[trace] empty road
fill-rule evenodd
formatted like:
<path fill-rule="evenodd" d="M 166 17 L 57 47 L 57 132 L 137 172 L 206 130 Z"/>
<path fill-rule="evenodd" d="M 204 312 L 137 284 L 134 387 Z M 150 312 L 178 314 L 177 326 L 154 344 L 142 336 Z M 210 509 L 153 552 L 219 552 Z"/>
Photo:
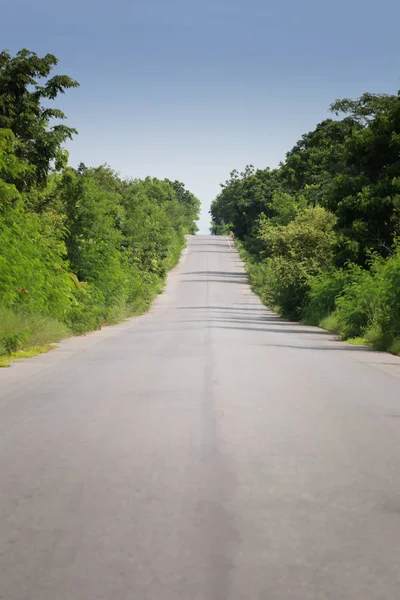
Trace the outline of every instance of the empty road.
<path fill-rule="evenodd" d="M 320 329 L 286 322 L 264 308 L 251 292 L 237 251 L 222 237 L 198 236 L 189 238 L 187 253 L 170 275 L 166 289 L 148 314 L 117 326 L 63 342 L 56 351 L 0 370 L 0 599 L 5 600 L 395 600 L 400 599 L 400 359 L 341 343 Z"/>

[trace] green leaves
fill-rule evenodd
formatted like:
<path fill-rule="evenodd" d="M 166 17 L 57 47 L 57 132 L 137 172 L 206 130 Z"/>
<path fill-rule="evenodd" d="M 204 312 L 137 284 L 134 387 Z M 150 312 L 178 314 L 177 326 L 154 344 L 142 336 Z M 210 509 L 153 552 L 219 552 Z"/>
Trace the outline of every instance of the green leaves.
<path fill-rule="evenodd" d="M 59 94 L 79 84 L 64 74 L 48 78 L 59 60 L 50 53 L 41 58 L 28 50 L 22 50 L 13 57 L 6 51 L 0 52 L 0 316 L 11 325 L 0 332 L 0 353 L 13 351 L 25 342 L 22 335 L 25 330 L 17 327 L 26 320 L 36 331 L 39 323 L 56 323 L 55 330 L 65 332 L 64 323 L 74 332 L 81 333 L 145 310 L 162 287 L 166 273 L 177 261 L 184 244 L 184 234 L 195 231 L 201 202 L 180 182 L 150 178 L 143 180 L 122 180 L 108 167 L 88 168 L 81 163 L 77 170 L 67 167 L 68 155 L 62 144 L 77 131 L 61 123 L 51 124 L 54 119 L 66 119 L 62 110 L 41 103 L 56 99 Z"/>
<path fill-rule="evenodd" d="M 260 221 L 258 236 L 263 242 L 263 247 L 266 252 L 269 272 L 268 277 L 269 298 L 273 306 L 278 306 L 285 316 L 296 318 L 300 316 L 313 278 L 317 276 L 322 272 L 332 267 L 335 236 L 333 229 L 335 224 L 335 216 L 321 207 L 313 208 L 309 207 L 298 211 L 297 217 L 285 225 L 274 226 L 269 220 Z"/>
<path fill-rule="evenodd" d="M 274 193 L 279 187 L 277 172 L 268 169 L 255 171 L 250 164 L 241 175 L 236 171 L 232 171 L 230 180 L 221 186 L 222 190 L 213 202 L 210 211 L 213 222 L 213 233 L 219 233 L 226 232 L 227 228 L 232 230 L 235 235 L 240 238 L 251 235 L 261 213 L 271 216 L 271 203 Z"/>
<path fill-rule="evenodd" d="M 363 94 L 360 98 L 337 100 L 330 108 L 341 120 L 327 119 L 300 139 L 277 170 L 256 171 L 248 167 L 243 174 L 234 171 L 211 206 L 212 233 L 223 234 L 228 226 L 244 242 L 251 280 L 264 300 L 291 318 L 305 318 L 315 324 L 320 322 L 334 324 L 335 330 L 345 336 L 365 336 L 376 348 L 400 348 L 400 303 L 398 238 L 400 230 L 400 95 Z"/>
<path fill-rule="evenodd" d="M 398 101 L 398 96 L 386 94 L 378 94 L 364 93 L 361 97 L 355 100 L 347 98 L 337 100 L 331 104 L 330 109 L 335 115 L 345 114 L 350 115 L 352 119 L 364 125 L 368 124 L 372 120 L 378 116 L 387 113 L 395 106 Z"/>
<path fill-rule="evenodd" d="M 184 184 L 178 181 L 173 182 L 167 179 L 163 181 L 168 184 L 173 190 L 176 198 L 179 204 L 183 209 L 183 217 L 184 227 L 187 233 L 195 234 L 197 230 L 196 221 L 198 220 L 200 211 L 200 202 L 193 193 L 185 189 Z"/>
<path fill-rule="evenodd" d="M 8 183 L 8 181 L 18 180 L 26 175 L 34 172 L 34 166 L 30 165 L 25 161 L 20 159 L 16 156 L 16 151 L 17 145 L 14 134 L 8 129 L 0 129 L 0 211 L 11 202 L 15 201 L 21 196 L 13 183 Z"/>
<path fill-rule="evenodd" d="M 5 178 L 8 183 L 12 183 L 20 190 L 26 190 L 35 185 L 45 185 L 51 169 L 59 170 L 65 166 L 62 156 L 61 145 L 77 133 L 75 129 L 59 124 L 49 126 L 52 119 L 65 119 L 64 113 L 58 109 L 41 105 L 43 100 L 54 100 L 59 94 L 80 84 L 64 74 L 54 76 L 41 85 L 40 81 L 48 77 L 52 70 L 59 62 L 53 54 L 46 54 L 42 59 L 35 53 L 25 49 L 20 51 L 13 57 L 6 51 L 0 52 L 0 129 L 12 130 L 16 140 L 16 156 L 24 162 L 29 163 L 33 168 L 17 174 L 8 174 Z"/>
<path fill-rule="evenodd" d="M 51 176 L 45 189 L 35 188 L 21 196 L 11 184 L 5 184 L 20 198 L 17 205 L 3 203 L 3 212 L 0 216 L 0 305 L 13 310 L 50 316 L 66 324 L 76 333 L 99 327 L 102 323 L 115 321 L 133 312 L 144 310 L 161 288 L 167 271 L 177 262 L 184 243 L 184 236 L 190 224 L 187 207 L 178 200 L 174 187 L 170 182 L 154 179 L 123 181 L 110 169 L 103 167 L 92 170 L 82 166 L 77 170 L 67 168 L 61 176 Z M 179 184 L 179 189 L 190 202 L 190 209 L 194 215 L 195 198 Z M 13 141 L 11 135 L 6 137 L 7 145 Z M 3 183 L 0 178 L 0 194 Z"/>

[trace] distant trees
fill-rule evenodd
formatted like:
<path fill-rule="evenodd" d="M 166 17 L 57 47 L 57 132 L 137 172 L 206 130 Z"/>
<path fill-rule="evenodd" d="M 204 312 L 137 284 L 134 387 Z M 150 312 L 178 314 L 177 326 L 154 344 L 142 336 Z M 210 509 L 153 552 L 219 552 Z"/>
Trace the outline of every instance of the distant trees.
<path fill-rule="evenodd" d="M 184 209 L 184 213 L 186 222 L 189 223 L 189 232 L 194 235 L 198 230 L 196 222 L 198 220 L 200 208 L 200 201 L 195 197 L 193 193 L 185 189 L 184 184 L 178 181 L 171 181 L 167 179 L 164 181 L 173 188 L 177 199 L 179 203 Z"/>

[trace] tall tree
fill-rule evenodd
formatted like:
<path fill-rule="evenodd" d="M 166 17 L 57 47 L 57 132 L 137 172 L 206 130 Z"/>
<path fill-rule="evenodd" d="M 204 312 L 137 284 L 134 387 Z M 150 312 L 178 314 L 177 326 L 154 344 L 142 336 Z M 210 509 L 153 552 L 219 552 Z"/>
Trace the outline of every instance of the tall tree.
<path fill-rule="evenodd" d="M 52 70 L 58 63 L 58 59 L 52 54 L 47 54 L 41 58 L 35 53 L 24 48 L 12 57 L 7 50 L 0 53 L 0 129 L 7 129 L 13 132 L 16 142 L 16 153 L 19 158 L 34 166 L 34 170 L 24 173 L 23 177 L 11 177 L 10 183 L 14 183 L 18 189 L 23 190 L 34 184 L 45 185 L 50 170 L 60 170 L 67 163 L 67 153 L 61 146 L 67 139 L 71 139 L 76 130 L 59 123 L 53 124 L 54 119 L 64 120 L 66 116 L 61 110 L 43 105 L 43 101 L 53 100 L 67 89 L 77 87 L 78 83 L 66 75 L 55 75 L 49 78 Z"/>
<path fill-rule="evenodd" d="M 185 218 L 185 225 L 189 233 L 194 234 L 198 231 L 196 223 L 199 217 L 200 207 L 200 201 L 194 194 L 185 188 L 184 184 L 176 180 L 172 181 L 165 179 L 165 182 L 169 184 L 174 190 L 177 199 L 180 205 L 184 208 Z"/>

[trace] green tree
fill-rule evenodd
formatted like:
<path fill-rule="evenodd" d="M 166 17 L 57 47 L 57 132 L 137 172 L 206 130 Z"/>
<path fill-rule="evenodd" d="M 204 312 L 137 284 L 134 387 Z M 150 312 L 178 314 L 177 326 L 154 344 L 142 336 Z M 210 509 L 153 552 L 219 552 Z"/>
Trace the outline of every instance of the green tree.
<path fill-rule="evenodd" d="M 235 170 L 231 172 L 230 179 L 221 185 L 222 190 L 212 203 L 210 211 L 214 225 L 212 229 L 213 233 L 225 232 L 228 228 L 238 237 L 242 239 L 253 234 L 253 230 L 261 213 L 271 216 L 270 204 L 274 193 L 278 186 L 276 172 L 269 169 L 261 170 L 256 170 L 250 165 L 245 168 L 244 172 L 239 173 Z"/>
<path fill-rule="evenodd" d="M 339 99 L 330 105 L 330 110 L 336 115 L 347 115 L 354 121 L 363 126 L 367 125 L 377 117 L 383 115 L 394 108 L 398 102 L 398 95 L 364 93 L 361 97 L 355 100 L 349 98 Z"/>
<path fill-rule="evenodd" d="M 45 185 L 50 170 L 59 170 L 67 164 L 67 153 L 61 146 L 67 139 L 71 139 L 76 130 L 63 124 L 51 124 L 54 119 L 62 120 L 67 117 L 61 110 L 43 105 L 42 101 L 51 101 L 67 89 L 78 86 L 77 82 L 65 75 L 55 75 L 49 78 L 52 70 L 58 63 L 58 59 L 52 54 L 47 54 L 41 58 L 35 53 L 24 48 L 13 57 L 6 51 L 0 52 L 0 129 L 11 130 L 15 136 L 17 157 L 32 165 L 34 169 L 8 176 L 7 181 L 14 184 L 21 190 L 26 189 L 34 184 Z"/>
<path fill-rule="evenodd" d="M 195 234 L 198 230 L 196 222 L 199 218 L 200 206 L 200 201 L 193 193 L 186 189 L 183 183 L 176 180 L 172 181 L 167 179 L 164 181 L 172 187 L 179 203 L 184 208 L 185 222 L 185 227 L 190 234 Z"/>
<path fill-rule="evenodd" d="M 123 235 L 116 225 L 115 215 L 120 207 L 118 195 L 109 192 L 106 186 L 102 186 L 99 182 L 101 171 L 89 170 L 82 174 L 68 167 L 64 172 L 59 184 L 59 191 L 66 215 L 66 245 L 71 268 L 80 281 L 84 281 L 93 285 L 99 293 L 96 300 L 102 305 L 104 319 L 107 315 L 107 309 L 125 303 L 126 295 L 127 275 L 125 271 L 126 262 L 124 253 L 121 249 L 123 240 Z"/>

